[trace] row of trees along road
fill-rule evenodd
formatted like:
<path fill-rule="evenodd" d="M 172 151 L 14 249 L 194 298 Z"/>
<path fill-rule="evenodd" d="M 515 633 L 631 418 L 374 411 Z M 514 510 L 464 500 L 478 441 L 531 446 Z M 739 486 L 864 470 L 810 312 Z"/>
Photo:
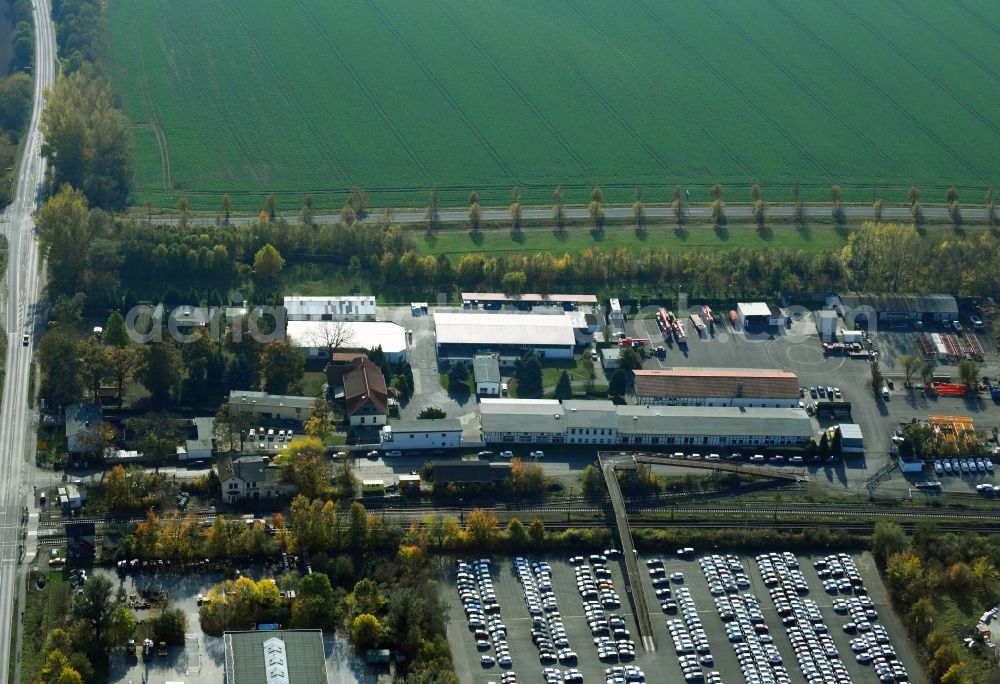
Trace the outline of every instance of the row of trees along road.
<path fill-rule="evenodd" d="M 28 72 L 32 65 L 34 53 L 34 39 L 31 0 L 5 0 L 0 6 L 1 22 L 5 23 L 9 20 L 13 28 L 10 38 L 11 53 L 8 64 L 0 64 L 0 125 L 0 207 L 10 201 L 13 188 L 12 175 L 17 165 L 17 155 L 18 145 L 26 129 L 30 115 L 33 96 L 33 83 Z"/>

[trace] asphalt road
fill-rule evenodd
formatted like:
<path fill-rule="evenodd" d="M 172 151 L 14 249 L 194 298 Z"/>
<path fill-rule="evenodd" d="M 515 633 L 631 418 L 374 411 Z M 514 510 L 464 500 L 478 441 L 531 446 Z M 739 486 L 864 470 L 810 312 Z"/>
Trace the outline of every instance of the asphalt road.
<path fill-rule="evenodd" d="M 53 85 L 55 69 L 55 39 L 49 0 L 33 0 L 36 46 L 34 104 L 16 184 L 14 200 L 5 213 L 4 230 L 9 242 L 9 258 L 7 270 L 6 375 L 0 407 L 0 661 L 3 665 L 1 681 L 6 681 L 12 638 L 12 613 L 19 583 L 18 569 L 21 561 L 20 536 L 22 509 L 26 505 L 34 509 L 34 502 L 24 478 L 26 473 L 25 462 L 33 450 L 33 412 L 28 405 L 29 375 L 31 371 L 32 344 L 40 292 L 37 243 L 34 237 L 34 213 L 39 190 L 45 171 L 45 163 L 41 155 L 41 136 L 39 124 L 45 90 Z M 29 345 L 22 345 L 22 336 L 29 335 Z"/>
<path fill-rule="evenodd" d="M 846 220 L 855 221 L 875 218 L 872 206 L 844 205 L 843 210 Z M 727 219 L 748 221 L 752 219 L 752 206 L 744 204 L 726 206 L 725 212 Z M 645 206 L 644 215 L 646 221 L 661 219 L 674 220 L 673 208 L 662 206 Z M 427 220 L 424 211 L 393 212 L 393 222 L 399 224 L 421 223 Z M 912 213 L 908 207 L 885 207 L 881 218 L 886 221 L 895 220 L 912 221 Z M 443 210 L 437 213 L 440 223 L 468 223 L 467 210 Z M 551 207 L 527 208 L 522 210 L 522 220 L 552 220 Z M 708 221 L 711 217 L 711 208 L 707 206 L 691 206 L 684 209 L 688 221 Z M 806 218 L 831 218 L 831 205 L 810 205 L 803 208 Z M 949 209 L 942 207 L 924 207 L 922 213 L 925 219 L 937 221 L 950 220 Z M 632 207 L 608 206 L 603 209 L 607 219 L 627 219 L 633 216 Z M 769 205 L 766 214 L 772 218 L 790 218 L 794 216 L 794 207 L 790 205 Z M 483 209 L 481 218 L 483 222 L 509 220 L 507 209 Z M 962 208 L 962 216 L 967 220 L 983 220 L 986 216 L 986 209 L 979 207 Z M 567 219 L 586 219 L 589 215 L 585 207 L 566 207 L 565 214 Z M 314 215 L 313 223 L 328 224 L 340 223 L 339 214 Z M 255 222 L 259 218 L 254 217 L 232 217 L 229 225 L 241 225 Z M 215 225 L 215 218 L 192 218 L 187 222 L 191 225 Z M 177 225 L 181 220 L 177 218 L 158 218 L 154 221 L 159 225 Z M 365 221 L 375 223 L 384 220 L 384 214 L 375 212 L 368 215 Z M 295 213 L 282 217 L 290 224 L 300 223 L 300 217 Z"/>

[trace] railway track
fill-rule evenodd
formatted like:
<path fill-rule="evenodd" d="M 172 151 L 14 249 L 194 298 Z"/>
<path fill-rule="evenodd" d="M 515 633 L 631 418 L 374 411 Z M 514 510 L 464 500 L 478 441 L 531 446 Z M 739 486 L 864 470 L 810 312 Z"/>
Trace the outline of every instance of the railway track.
<path fill-rule="evenodd" d="M 966 520 L 978 522 L 992 522 L 1000 527 L 1000 510 L 978 509 L 880 507 L 861 504 L 847 504 L 834 506 L 778 505 L 753 504 L 718 506 L 698 506 L 626 502 L 626 511 L 631 516 L 670 513 L 675 519 L 680 516 L 706 522 L 717 516 L 730 516 L 726 524 L 736 526 L 754 516 L 769 516 L 773 521 L 785 517 L 796 517 L 816 526 L 826 519 L 869 517 L 874 519 L 917 520 Z M 484 508 L 495 513 L 513 517 L 534 514 L 602 515 L 607 513 L 610 505 L 595 505 L 591 501 L 588 505 L 576 506 L 563 503 L 530 505 L 518 507 L 504 506 L 465 506 L 431 507 L 417 506 L 370 508 L 369 514 L 412 520 L 435 514 L 450 515 L 462 515 L 478 508 Z M 67 522 L 90 522 L 103 527 L 138 523 L 146 519 L 144 515 L 117 517 L 81 517 L 70 520 L 52 519 L 40 522 L 39 529 L 61 528 Z M 214 511 L 205 510 L 192 513 L 198 521 L 212 520 L 219 514 Z"/>
<path fill-rule="evenodd" d="M 723 521 L 715 520 L 653 520 L 629 519 L 629 527 L 634 530 L 708 529 L 750 530 L 765 529 L 784 531 L 799 531 L 821 527 L 829 530 L 865 534 L 871 534 L 877 521 L 865 522 L 850 521 L 762 520 Z M 973 523 L 953 522 L 937 523 L 934 528 L 940 532 L 968 532 L 991 533 L 1000 532 L 1000 521 Z M 568 529 L 607 529 L 607 522 L 602 520 L 579 520 L 577 521 L 545 521 L 545 528 L 552 531 L 562 531 Z M 51 547 L 63 545 L 67 539 L 65 533 L 56 533 L 39 537 L 39 546 Z M 920 521 L 901 521 L 900 525 L 906 532 L 912 532 Z M 98 531 L 95 536 L 95 543 L 98 547 L 106 536 L 104 532 Z M 426 523 L 417 521 L 418 527 L 427 527 Z"/>

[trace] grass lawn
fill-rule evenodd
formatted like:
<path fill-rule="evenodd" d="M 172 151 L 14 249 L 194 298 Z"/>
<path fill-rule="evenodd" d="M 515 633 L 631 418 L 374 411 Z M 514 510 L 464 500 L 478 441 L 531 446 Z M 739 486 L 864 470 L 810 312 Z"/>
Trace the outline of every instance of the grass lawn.
<path fill-rule="evenodd" d="M 651 226 L 638 234 L 632 226 L 608 226 L 600 233 L 584 227 L 568 229 L 563 233 L 544 228 L 523 230 L 521 239 L 515 239 L 508 230 L 501 229 L 481 231 L 475 235 L 463 230 L 442 230 L 431 236 L 414 231 L 414 240 L 420 253 L 459 255 L 467 253 L 502 254 L 530 254 L 548 252 L 557 255 L 568 253 L 574 256 L 587 249 L 609 250 L 619 248 L 634 252 L 658 250 L 676 251 L 772 247 L 777 248 L 785 247 L 816 252 L 838 250 L 846 244 L 845 232 L 828 225 L 800 229 L 789 225 L 779 225 L 760 230 L 748 225 L 715 228 L 705 225 L 694 225 L 679 229 L 673 226 Z"/>
<path fill-rule="evenodd" d="M 302 385 L 303 396 L 310 397 L 318 397 L 323 391 L 323 387 L 327 380 L 325 373 L 321 371 L 306 371 L 303 376 Z"/>
<path fill-rule="evenodd" d="M 662 202 L 676 183 L 690 188 L 692 201 L 704 201 L 712 182 L 729 186 L 729 200 L 746 200 L 750 183 L 761 182 L 770 201 L 788 200 L 790 185 L 799 181 L 807 199 L 825 198 L 831 183 L 843 185 L 847 201 L 870 201 L 875 193 L 897 204 L 912 184 L 924 189 L 926 201 L 941 201 L 949 184 L 963 189 L 963 201 L 981 201 L 984 187 L 1000 185 L 993 141 L 1000 132 L 1000 109 L 994 107 L 1000 49 L 988 0 L 963 0 L 960 10 L 937 0 L 765 0 L 712 0 L 678 5 L 665 0 L 577 1 L 404 0 L 358 3 L 313 0 L 180 3 L 163 0 L 119 0 L 108 4 L 110 70 L 118 96 L 135 127 L 135 178 L 132 201 L 173 208 L 186 196 L 194 209 L 218 209 L 221 194 L 229 192 L 236 210 L 257 211 L 269 191 L 277 194 L 280 210 L 295 211 L 308 191 L 322 208 L 339 207 L 351 185 L 363 186 L 376 206 L 424 207 L 429 187 L 438 187 L 443 205 L 463 205 L 474 188 L 487 206 L 507 204 L 512 186 L 523 187 L 525 204 L 548 204 L 554 186 L 563 185 L 570 203 L 582 204 L 594 184 L 603 186 L 608 202 L 631 202 L 635 186 L 645 186 L 649 202 Z M 165 147 L 157 145 L 156 128 L 162 129 Z"/>

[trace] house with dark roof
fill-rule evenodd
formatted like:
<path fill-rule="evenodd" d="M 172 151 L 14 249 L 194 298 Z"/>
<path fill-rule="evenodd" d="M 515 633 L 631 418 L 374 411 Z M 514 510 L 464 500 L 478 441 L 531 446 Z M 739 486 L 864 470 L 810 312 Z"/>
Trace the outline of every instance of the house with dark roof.
<path fill-rule="evenodd" d="M 366 358 L 352 371 L 344 375 L 343 381 L 344 389 L 345 413 L 351 426 L 368 426 L 385 425 L 388 414 L 388 392 L 385 379 L 380 368 Z"/>
<path fill-rule="evenodd" d="M 783 370 L 680 368 L 650 370 L 635 370 L 634 375 L 635 392 L 639 404 L 654 405 L 793 408 L 797 407 L 800 398 L 799 381 L 795 373 Z"/>
<path fill-rule="evenodd" d="M 220 457 L 216 467 L 221 486 L 222 495 L 228 503 L 234 503 L 242 499 L 275 498 L 294 494 L 295 487 L 284 478 L 284 469 L 271 464 L 267 456 L 246 456 L 235 459 L 228 455 Z"/>
<path fill-rule="evenodd" d="M 103 419 L 102 409 L 97 404 L 83 403 L 77 403 L 65 407 L 64 412 L 67 443 L 67 452 L 73 454 L 80 454 L 92 449 L 86 442 L 85 434 L 93 427 L 99 424 Z"/>

